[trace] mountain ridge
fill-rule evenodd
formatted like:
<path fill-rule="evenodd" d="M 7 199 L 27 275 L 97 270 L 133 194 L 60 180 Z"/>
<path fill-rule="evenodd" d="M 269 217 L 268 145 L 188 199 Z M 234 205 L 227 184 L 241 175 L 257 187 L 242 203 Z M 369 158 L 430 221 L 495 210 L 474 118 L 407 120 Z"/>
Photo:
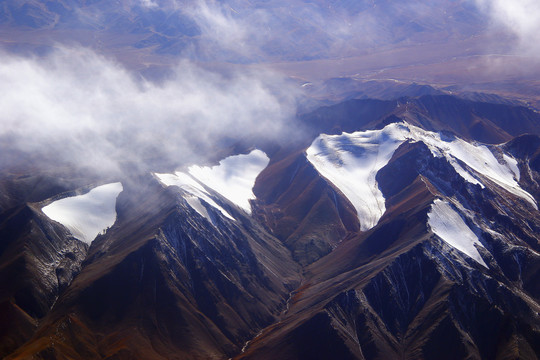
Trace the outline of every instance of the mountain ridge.
<path fill-rule="evenodd" d="M 445 113 L 460 114 L 461 125 L 455 125 L 436 107 L 450 98 L 431 96 L 393 101 L 353 100 L 304 115 L 298 120 L 311 129 L 292 141 L 271 146 L 268 164 L 254 182 L 250 214 L 205 183 L 205 194 L 162 182 L 159 177 L 150 173 L 121 180 L 124 188 L 116 200 L 117 221 L 104 234 L 97 236 L 78 263 L 77 274 L 59 294 L 59 298 L 29 327 L 20 317 L 13 320 L 23 331 L 5 351 L 8 359 L 41 358 L 206 358 L 271 359 L 333 358 L 370 359 L 394 357 L 439 359 L 441 345 L 451 357 L 533 357 L 538 354 L 540 293 L 536 280 L 540 264 L 538 235 L 540 216 L 532 203 L 492 176 L 503 176 L 502 170 L 483 169 L 493 156 L 492 169 L 511 169 L 524 175 L 512 179 L 538 202 L 538 114 L 524 108 L 453 99 L 444 105 Z M 373 227 L 362 231 L 357 213 L 348 195 L 316 169 L 305 152 L 320 134 L 348 131 L 352 134 L 380 133 L 397 125 L 423 136 L 404 138 L 373 177 L 384 198 L 385 210 Z M 431 219 L 438 201 L 451 211 L 455 220 L 478 238 L 478 260 L 459 250 L 451 232 L 441 233 Z M 477 117 L 495 130 L 490 140 L 506 140 L 500 145 L 482 144 L 471 129 Z M 481 150 L 482 162 L 475 162 L 449 150 L 439 151 L 463 136 L 463 146 Z M 26 209 L 74 241 L 67 230 L 42 214 L 39 207 L 52 201 Z M 518 132 L 519 125 L 504 120 L 522 113 L 523 131 L 507 142 L 507 134 Z M 261 139 L 244 140 L 233 152 L 246 153 Z M 364 144 L 351 142 L 341 150 L 362 153 Z M 10 219 L 14 210 L 7 210 L 1 218 Z M 36 251 L 43 251 L 40 241 L 33 242 Z M 5 233 L 9 227 L 3 219 L 0 228 Z M 42 276 L 35 272 L 26 276 L 37 279 Z M 495 347 L 490 338 L 501 339 Z M 71 191 L 59 197 L 78 193 Z"/>

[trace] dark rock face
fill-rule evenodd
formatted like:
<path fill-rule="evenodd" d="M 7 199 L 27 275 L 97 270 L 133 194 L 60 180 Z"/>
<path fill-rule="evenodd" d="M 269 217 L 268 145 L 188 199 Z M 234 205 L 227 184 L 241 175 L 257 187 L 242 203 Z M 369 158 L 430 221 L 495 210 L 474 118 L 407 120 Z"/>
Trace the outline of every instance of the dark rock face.
<path fill-rule="evenodd" d="M 2 291 L 0 295 L 0 312 L 2 320 L 0 326 L 0 355 L 5 356 L 21 345 L 34 333 L 40 320 L 47 315 L 60 293 L 69 285 L 76 274 L 80 271 L 82 261 L 86 255 L 87 245 L 74 238 L 60 225 L 49 221 L 38 209 L 31 205 L 25 205 L 6 211 L 0 215 L 0 287 Z"/>
<path fill-rule="evenodd" d="M 534 196 L 538 203 L 540 196 L 540 137 L 537 135 L 528 134 L 519 136 L 505 144 L 504 148 L 518 160 L 518 164 L 521 176 L 520 179 L 520 185 L 527 191 Z"/>
<path fill-rule="evenodd" d="M 25 204 L 32 196 L 42 201 L 65 190 L 70 181 L 62 182 L 60 187 L 42 185 L 35 194 L 14 191 L 12 182 L 0 219 L 0 316 L 0 352 L 9 359 L 128 359 L 139 358 L 166 359 L 397 359 L 534 359 L 540 357 L 540 242 L 540 212 L 530 203 L 485 175 L 474 173 L 483 185 L 468 182 L 444 156 L 436 156 L 423 141 L 402 143 L 375 177 L 387 209 L 375 227 L 361 232 L 357 215 L 350 201 L 306 159 L 305 149 L 319 133 L 376 129 L 401 121 L 466 139 L 494 143 L 510 140 L 502 145 L 489 145 L 501 162 L 503 152 L 515 159 L 520 172 L 519 185 L 539 201 L 540 169 L 537 115 L 523 108 L 428 95 L 394 102 L 357 100 L 320 109 L 301 118 L 310 130 L 302 134 L 298 143 L 274 145 L 269 166 L 257 177 L 250 215 L 210 189 L 209 197 L 235 219 L 228 218 L 205 200 L 200 201 L 209 216 L 203 216 L 188 203 L 189 194 L 180 188 L 163 186 L 150 174 L 130 179 L 117 199 L 117 221 L 105 234 L 97 237 L 89 248 L 42 214 L 38 204 Z M 485 265 L 464 253 L 433 229 L 429 219 L 435 200 L 447 202 L 478 240 L 475 246 Z M 458 164 L 468 171 L 475 171 L 462 162 Z"/>

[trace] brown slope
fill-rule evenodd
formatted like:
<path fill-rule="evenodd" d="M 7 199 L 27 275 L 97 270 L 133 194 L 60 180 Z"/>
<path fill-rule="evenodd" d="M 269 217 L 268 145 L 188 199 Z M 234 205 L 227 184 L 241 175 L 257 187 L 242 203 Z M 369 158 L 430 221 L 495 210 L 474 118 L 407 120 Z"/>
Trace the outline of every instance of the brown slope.
<path fill-rule="evenodd" d="M 281 322 L 265 330 L 262 335 L 253 341 L 244 355 L 238 358 L 269 359 L 273 358 L 296 359 L 329 359 L 334 357 L 333 349 L 339 348 L 343 358 L 359 358 L 358 354 L 343 332 L 333 326 L 333 320 L 324 310 L 328 303 L 337 295 L 352 288 L 360 287 L 381 271 L 401 253 L 405 252 L 423 239 L 426 229 L 417 226 L 422 224 L 410 217 L 410 223 L 406 223 L 409 216 L 404 215 L 403 217 L 382 222 L 375 228 L 370 231 L 341 243 L 333 252 L 308 267 L 304 286 L 297 290 L 291 301 L 291 307 Z M 416 195 L 404 206 L 408 208 L 408 214 L 422 212 L 426 215 L 425 207 L 434 197 L 422 181 L 418 179 L 412 186 L 416 189 Z M 425 209 L 420 212 L 419 207 Z"/>
<path fill-rule="evenodd" d="M 296 151 L 282 159 L 271 163 L 258 177 L 253 190 L 258 200 L 254 203 L 256 217 L 277 237 L 291 250 L 296 261 L 303 265 L 311 263 L 327 254 L 350 232 L 355 232 L 359 230 L 359 226 L 355 211 L 351 204 L 340 194 L 338 190 L 321 177 L 311 164 L 307 160 L 303 151 Z"/>
<path fill-rule="evenodd" d="M 393 194 L 392 216 L 387 216 L 373 229 L 344 241 L 331 253 L 308 267 L 304 285 L 296 290 L 290 302 L 290 309 L 280 322 L 268 328 L 251 343 L 247 352 L 238 358 L 269 359 L 273 358 L 296 359 L 312 358 L 325 359 L 333 358 L 334 354 L 333 349 L 339 349 L 342 358 L 361 358 L 346 335 L 332 326 L 333 321 L 323 308 L 337 295 L 352 288 L 359 287 L 385 268 L 397 256 L 411 247 L 426 236 L 425 221 L 416 221 L 414 214 L 421 214 L 425 218 L 427 212 L 426 208 L 435 197 L 417 173 L 410 182 L 403 182 L 400 189 Z M 412 151 L 402 151 L 406 154 Z M 402 216 L 393 217 L 397 214 Z"/>
<path fill-rule="evenodd" d="M 516 271 L 501 270 L 491 259 L 489 271 L 432 235 L 426 225 L 428 211 L 433 198 L 447 195 L 469 204 L 474 201 L 478 203 L 475 211 L 480 211 L 499 196 L 488 189 L 475 197 L 468 192 L 479 190 L 469 188 L 444 159 L 429 158 L 429 151 L 422 143 L 412 144 L 405 143 L 397 150 L 389 164 L 379 172 L 378 180 L 382 191 L 387 197 L 387 211 L 376 227 L 370 231 L 343 242 L 331 253 L 308 267 L 304 285 L 296 291 L 290 302 L 290 308 L 281 321 L 268 328 L 251 342 L 246 352 L 237 357 L 244 359 L 329 359 L 334 358 L 377 359 L 400 358 L 410 359 L 471 358 L 536 358 L 539 353 L 540 326 L 535 314 L 540 308 L 537 302 L 523 292 L 529 291 L 525 282 L 518 283 L 508 276 Z M 539 263 L 536 257 L 523 257 L 515 245 L 494 249 L 502 244 L 493 238 L 488 245 L 498 263 L 501 259 L 500 252 L 506 252 L 506 258 L 520 257 L 520 262 L 529 274 Z M 518 216 L 528 216 L 527 210 Z"/>

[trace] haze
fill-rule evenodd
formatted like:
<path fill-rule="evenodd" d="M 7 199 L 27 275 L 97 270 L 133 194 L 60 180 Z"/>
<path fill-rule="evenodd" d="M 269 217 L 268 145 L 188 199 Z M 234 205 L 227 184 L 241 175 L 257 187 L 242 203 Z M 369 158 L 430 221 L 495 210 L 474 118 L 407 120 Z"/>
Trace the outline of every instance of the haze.
<path fill-rule="evenodd" d="M 408 2 L 368 1 L 334 3 L 293 1 L 251 2 L 127 0 L 116 6 L 102 0 L 83 6 L 67 1 L 55 8 L 28 0 L 26 14 L 15 1 L 7 1 L 1 9 L 0 40 L 4 48 L 0 62 L 1 120 L 0 138 L 7 148 L 29 154 L 40 153 L 82 167 L 96 168 L 106 172 L 118 172 L 127 167 L 151 168 L 160 159 L 170 163 L 196 163 L 200 154 L 215 150 L 221 141 L 231 144 L 243 137 L 255 134 L 266 137 L 279 138 L 291 133 L 290 127 L 300 98 L 311 95 L 301 85 L 338 76 L 362 80 L 397 79 L 450 86 L 457 85 L 475 89 L 494 89 L 496 83 L 513 81 L 504 91 L 505 95 L 528 92 L 532 101 L 538 101 L 534 74 L 539 73 L 540 43 L 540 5 L 534 0 L 513 1 L 489 0 Z M 106 15 L 114 9 L 115 18 Z"/>

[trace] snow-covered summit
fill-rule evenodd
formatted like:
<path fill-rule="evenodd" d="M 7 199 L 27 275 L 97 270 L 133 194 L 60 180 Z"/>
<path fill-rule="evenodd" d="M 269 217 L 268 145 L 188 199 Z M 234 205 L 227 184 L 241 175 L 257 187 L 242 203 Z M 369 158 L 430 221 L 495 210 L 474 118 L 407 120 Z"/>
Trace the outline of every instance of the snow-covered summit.
<path fill-rule="evenodd" d="M 357 212 L 362 231 L 366 231 L 376 225 L 386 210 L 384 197 L 378 186 L 376 179 L 377 172 L 388 163 L 396 149 L 405 141 L 422 142 L 428 146 L 433 156 L 444 157 L 464 180 L 484 187 L 483 181 L 487 179 L 529 202 L 533 207 L 538 208 L 534 198 L 520 187 L 518 183 L 520 175 L 516 160 L 504 153 L 500 161 L 485 144 L 473 144 L 458 138 L 424 130 L 406 123 L 393 123 L 380 130 L 361 131 L 336 135 L 320 135 L 306 151 L 307 157 L 321 175 L 338 187 L 354 206 Z"/>
<path fill-rule="evenodd" d="M 476 143 L 470 143 L 462 139 L 455 137 L 427 131 L 411 125 L 408 125 L 410 132 L 409 140 L 416 141 L 421 141 L 426 144 L 434 156 L 439 157 L 445 157 L 448 161 L 462 178 L 471 183 L 485 187 L 482 176 L 492 181 L 509 192 L 524 199 L 537 209 L 537 205 L 533 196 L 522 189 L 518 183 L 520 176 L 520 172 L 517 165 L 517 161 L 509 155 L 502 153 L 502 159 L 499 160 L 489 147 L 484 144 Z M 460 162 L 466 165 L 465 169 L 460 163 Z"/>
<path fill-rule="evenodd" d="M 173 174 L 161 174 L 155 173 L 154 175 L 158 178 L 160 182 L 166 186 L 177 186 L 192 196 L 186 196 L 186 200 L 191 207 L 201 215 L 213 223 L 215 223 L 207 210 L 201 202 L 201 200 L 205 202 L 216 209 L 229 219 L 234 220 L 232 216 L 212 199 L 210 193 L 198 182 L 189 174 L 177 171 Z"/>
<path fill-rule="evenodd" d="M 234 219 L 227 211 L 220 206 L 212 199 L 210 194 L 204 187 L 208 188 L 218 193 L 248 213 L 251 213 L 250 199 L 254 199 L 255 197 L 252 191 L 255 181 L 260 172 L 268 165 L 269 159 L 265 153 L 259 150 L 253 150 L 248 154 L 231 156 L 222 160 L 218 165 L 211 167 L 203 167 L 195 165 L 189 167 L 187 173 L 178 171 L 173 174 L 155 174 L 162 183 L 167 186 L 178 186 L 193 196 L 187 199 L 188 203 L 193 208 L 201 215 L 211 220 L 206 210 L 199 201 L 202 200 L 219 210 L 222 214 L 231 219 Z"/>

